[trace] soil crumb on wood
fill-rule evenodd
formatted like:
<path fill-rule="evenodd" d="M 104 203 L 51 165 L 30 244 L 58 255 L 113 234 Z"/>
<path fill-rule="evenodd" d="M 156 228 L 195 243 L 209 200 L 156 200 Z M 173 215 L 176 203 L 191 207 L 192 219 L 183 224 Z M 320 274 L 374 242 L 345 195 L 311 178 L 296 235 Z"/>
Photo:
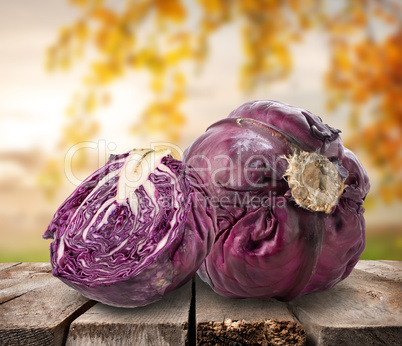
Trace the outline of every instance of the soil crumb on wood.
<path fill-rule="evenodd" d="M 290 321 L 282 321 L 270 320 L 257 322 L 235 321 L 228 319 L 222 322 L 209 322 L 199 323 L 197 327 L 197 341 L 198 345 L 259 345 L 263 346 L 274 345 L 306 345 L 306 332 L 301 326 L 294 322 Z"/>

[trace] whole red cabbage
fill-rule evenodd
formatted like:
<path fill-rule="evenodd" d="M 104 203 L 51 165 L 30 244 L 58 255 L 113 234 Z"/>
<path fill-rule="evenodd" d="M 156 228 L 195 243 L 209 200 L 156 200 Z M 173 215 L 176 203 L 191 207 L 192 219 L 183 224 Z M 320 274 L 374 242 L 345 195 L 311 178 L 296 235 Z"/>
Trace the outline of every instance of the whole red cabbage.
<path fill-rule="evenodd" d="M 212 246 L 215 223 L 214 211 L 205 201 L 206 195 L 202 189 L 196 187 L 200 185 L 198 176 L 192 169 L 186 169 L 180 161 L 174 159 L 167 150 L 154 151 L 150 150 L 133 150 L 122 155 L 112 156 L 106 164 L 87 178 L 67 199 L 56 212 L 43 237 L 54 239 L 50 246 L 52 271 L 55 276 L 87 297 L 109 305 L 124 307 L 133 307 L 145 305 L 158 300 L 167 293 L 184 284 L 193 276 Z"/>
<path fill-rule="evenodd" d="M 202 279 L 210 284 L 215 291 L 228 297 L 275 298 L 289 300 L 304 294 L 328 289 L 347 277 L 359 259 L 365 245 L 365 226 L 362 203 L 369 190 L 369 181 L 366 171 L 354 154 L 343 146 L 338 130 L 322 123 L 320 118 L 303 109 L 275 101 L 250 101 L 231 112 L 228 117 L 214 124 L 184 152 L 183 161 L 187 166 L 195 169 L 201 178 L 201 187 L 205 188 L 210 196 L 209 203 L 215 208 L 218 226 L 213 247 L 198 272 Z"/>

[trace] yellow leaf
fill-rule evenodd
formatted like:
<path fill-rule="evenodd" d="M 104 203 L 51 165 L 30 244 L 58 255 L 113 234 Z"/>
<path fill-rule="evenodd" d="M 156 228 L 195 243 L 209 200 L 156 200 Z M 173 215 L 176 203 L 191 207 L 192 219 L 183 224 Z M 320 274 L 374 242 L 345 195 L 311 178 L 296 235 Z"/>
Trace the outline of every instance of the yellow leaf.
<path fill-rule="evenodd" d="M 94 78 L 95 83 L 100 84 L 106 84 L 110 82 L 121 75 L 122 75 L 123 71 L 122 72 L 122 67 L 116 65 L 109 62 L 96 62 L 92 64 L 92 70 Z"/>
<path fill-rule="evenodd" d="M 68 45 L 70 42 L 72 36 L 70 35 L 72 34 L 70 28 L 68 27 L 64 27 L 60 29 L 59 34 L 59 43 L 62 47 Z"/>
<path fill-rule="evenodd" d="M 261 4 L 260 0 L 249 0 L 245 1 L 241 1 L 239 2 L 240 10 L 241 13 L 257 13 L 259 12 L 261 8 Z"/>
<path fill-rule="evenodd" d="M 96 109 L 97 103 L 96 97 L 94 92 L 90 92 L 86 97 L 84 105 L 84 110 L 88 113 L 94 113 L 92 112 Z"/>
<path fill-rule="evenodd" d="M 300 1 L 298 0 L 289 0 L 288 2 L 289 6 L 292 11 L 297 13 L 297 11 L 298 13 L 301 7 L 300 6 Z"/>
<path fill-rule="evenodd" d="M 80 42 L 86 41 L 89 35 L 89 31 L 88 27 L 84 21 L 78 21 L 75 26 L 75 30 L 77 37 Z"/>
<path fill-rule="evenodd" d="M 227 4 L 225 1 L 221 0 L 198 0 L 199 4 L 200 3 L 207 14 L 213 14 L 222 13 Z"/>
<path fill-rule="evenodd" d="M 64 70 L 68 70 L 70 68 L 71 64 L 71 60 L 69 56 L 65 55 L 60 58 L 59 63 L 60 68 Z"/>
<path fill-rule="evenodd" d="M 168 20 L 176 22 L 182 22 L 186 17 L 186 10 L 180 0 L 154 0 L 154 2 L 158 18 L 161 21 Z"/>
<path fill-rule="evenodd" d="M 155 93 L 159 93 L 163 91 L 164 85 L 164 81 L 162 75 L 157 74 L 152 80 L 151 83 L 151 88 Z"/>
<path fill-rule="evenodd" d="M 105 8 L 99 7 L 95 7 L 90 14 L 92 18 L 96 19 L 100 22 L 105 26 L 111 26 L 117 22 L 117 18 L 116 14 L 112 10 Z"/>
<path fill-rule="evenodd" d="M 170 121 L 175 127 L 176 129 L 179 125 L 180 126 L 184 125 L 185 121 L 185 116 L 180 112 L 173 112 L 170 117 Z"/>
<path fill-rule="evenodd" d="M 185 99 L 186 95 L 184 91 L 179 89 L 180 90 L 175 90 L 172 95 L 172 102 L 176 104 L 181 102 Z"/>

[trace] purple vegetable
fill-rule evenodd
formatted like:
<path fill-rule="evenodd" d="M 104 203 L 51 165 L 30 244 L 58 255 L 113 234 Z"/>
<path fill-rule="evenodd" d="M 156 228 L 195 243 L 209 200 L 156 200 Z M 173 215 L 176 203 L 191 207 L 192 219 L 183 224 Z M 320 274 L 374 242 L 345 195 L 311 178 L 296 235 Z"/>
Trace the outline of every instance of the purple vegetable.
<path fill-rule="evenodd" d="M 187 282 L 197 270 L 212 246 L 215 223 L 214 211 L 205 202 L 205 192 L 197 186 L 201 183 L 197 174 L 190 169 L 185 169 L 181 162 L 172 158 L 168 150 L 134 150 L 127 153 L 111 157 L 107 164 L 87 178 L 60 207 L 54 216 L 43 237 L 55 239 L 50 246 L 53 274 L 67 284 L 81 292 L 84 296 L 109 305 L 125 307 L 133 307 L 145 305 L 158 300 L 164 295 Z"/>
<path fill-rule="evenodd" d="M 369 180 L 365 170 L 354 154 L 343 146 L 338 131 L 324 124 L 320 118 L 300 108 L 274 101 L 256 101 L 247 103 L 230 113 L 228 117 L 214 124 L 184 152 L 183 162 L 197 171 L 205 188 L 210 195 L 209 202 L 215 207 L 218 225 L 214 244 L 198 273 L 217 293 L 230 297 L 247 298 L 275 298 L 289 300 L 304 294 L 329 289 L 349 275 L 364 249 L 365 243 L 365 226 L 362 203 L 369 190 Z"/>

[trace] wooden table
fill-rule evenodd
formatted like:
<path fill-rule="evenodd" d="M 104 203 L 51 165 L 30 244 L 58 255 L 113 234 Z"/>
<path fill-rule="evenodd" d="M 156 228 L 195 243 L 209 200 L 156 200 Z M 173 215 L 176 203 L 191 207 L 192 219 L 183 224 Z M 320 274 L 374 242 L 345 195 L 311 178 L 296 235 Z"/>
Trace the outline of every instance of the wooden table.
<path fill-rule="evenodd" d="M 261 300 L 224 298 L 216 294 L 198 278 L 164 297 L 161 301 L 142 308 L 130 309 L 110 307 L 87 299 L 52 276 L 50 263 L 0 263 L 0 345 L 192 345 L 241 345 L 245 344 L 276 345 L 364 345 L 402 345 L 402 261 L 360 261 L 350 276 L 331 290 L 298 298 L 288 303 L 280 302 L 274 299 Z"/>

